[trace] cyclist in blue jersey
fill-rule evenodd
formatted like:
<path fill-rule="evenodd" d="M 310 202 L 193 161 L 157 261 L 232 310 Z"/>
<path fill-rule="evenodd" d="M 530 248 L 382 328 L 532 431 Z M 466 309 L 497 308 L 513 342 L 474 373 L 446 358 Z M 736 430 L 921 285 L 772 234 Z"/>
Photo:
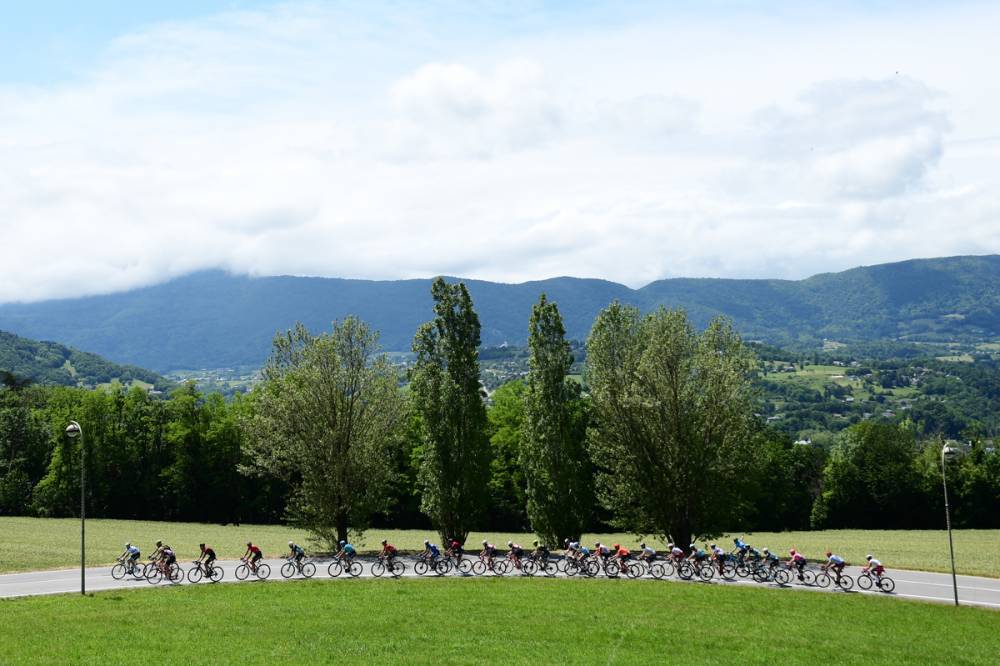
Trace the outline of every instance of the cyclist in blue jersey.
<path fill-rule="evenodd" d="M 294 542 L 290 540 L 288 544 L 290 551 L 289 559 L 293 559 L 301 568 L 302 560 L 306 555 L 303 548 Z"/>
<path fill-rule="evenodd" d="M 126 565 L 126 568 L 131 575 L 136 565 L 141 554 L 139 548 L 129 542 L 125 544 L 123 553 L 118 557 L 118 561 Z"/>
<path fill-rule="evenodd" d="M 352 561 L 356 555 L 356 551 L 353 545 L 344 540 L 339 541 L 340 549 L 338 553 L 338 558 L 342 560 Z"/>
<path fill-rule="evenodd" d="M 440 556 L 440 551 L 439 547 L 428 540 L 424 540 L 424 549 L 421 555 L 428 558 L 432 564 L 436 563 Z"/>

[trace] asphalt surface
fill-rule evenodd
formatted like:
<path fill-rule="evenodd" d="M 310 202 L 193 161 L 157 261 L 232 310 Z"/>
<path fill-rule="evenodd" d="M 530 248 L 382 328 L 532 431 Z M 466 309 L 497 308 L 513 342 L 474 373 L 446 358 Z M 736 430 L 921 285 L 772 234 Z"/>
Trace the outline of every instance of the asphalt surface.
<path fill-rule="evenodd" d="M 80 569 L 69 569 L 0 575 L 0 598 L 18 597 L 80 592 Z M 898 570 L 889 570 L 887 574 L 895 580 L 895 593 L 887 594 L 877 591 L 861 591 L 856 584 L 853 590 L 845 594 L 866 594 L 943 603 L 954 603 L 952 577 L 946 574 Z M 1000 579 L 966 576 L 958 576 L 959 600 L 961 604 L 1000 609 Z M 86 589 L 88 593 L 107 590 L 144 589 L 174 585 L 191 585 L 186 579 L 181 583 L 161 582 L 155 586 L 144 580 L 137 580 L 127 577 L 123 580 L 113 580 L 109 567 L 86 569 Z M 735 585 L 761 585 L 750 580 L 738 578 L 734 581 L 723 581 L 717 577 L 707 583 L 692 581 L 681 581 L 675 576 L 660 581 L 644 578 L 649 584 L 667 584 L 671 583 L 730 586 Z M 247 581 L 238 581 L 234 573 L 240 561 L 221 561 L 224 572 L 223 584 L 254 581 L 253 576 Z M 799 585 L 794 581 L 785 587 L 790 590 L 810 590 L 832 594 L 844 594 L 843 591 Z M 279 572 L 284 559 L 267 559 L 272 571 L 268 580 L 285 581 Z M 312 559 L 318 569 L 313 579 L 331 579 L 326 569 L 330 560 Z M 414 558 L 400 557 L 407 565 L 404 577 L 418 577 L 414 572 Z M 358 558 L 364 565 L 363 578 L 371 578 L 371 558 Z M 856 579 L 861 569 L 849 566 L 845 571 Z M 192 566 L 190 562 L 179 562 L 186 573 Z M 350 580 L 350 576 L 343 573 L 336 580 L 341 581 Z M 638 581 L 632 581 L 622 578 L 622 584 L 642 584 Z M 452 577 L 471 577 L 451 572 Z M 290 580 L 299 580 L 302 576 L 293 576 Z M 437 578 L 432 573 L 424 578 Z M 198 585 L 212 585 L 206 581 Z M 558 577 L 565 577 L 561 572 Z"/>

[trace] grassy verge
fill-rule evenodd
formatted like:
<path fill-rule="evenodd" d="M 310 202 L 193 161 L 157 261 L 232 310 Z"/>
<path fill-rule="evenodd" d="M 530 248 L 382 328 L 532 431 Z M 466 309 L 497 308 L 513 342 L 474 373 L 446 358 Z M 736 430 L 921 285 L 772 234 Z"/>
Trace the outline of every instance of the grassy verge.
<path fill-rule="evenodd" d="M 854 595 L 815 594 L 773 590 L 595 580 L 444 580 L 319 581 L 208 586 L 101 593 L 85 598 L 69 595 L 0 601 L 0 661 L 144 663 L 166 659 L 179 663 L 327 663 L 347 658 L 353 663 L 709 663 L 967 663 L 994 663 L 1000 612 Z M 59 641 L 52 641 L 51 628 L 59 627 Z"/>
<path fill-rule="evenodd" d="M 243 553 L 245 544 L 249 539 L 259 544 L 269 557 L 285 552 L 289 538 L 307 545 L 309 537 L 304 531 L 278 525 L 221 526 L 212 524 L 174 523 L 115 520 L 87 520 L 88 564 L 95 566 L 109 563 L 120 553 L 125 542 L 132 541 L 148 554 L 156 540 L 163 539 L 177 550 L 182 561 L 196 556 L 198 543 L 203 541 L 212 545 L 222 558 L 234 558 Z M 866 553 L 874 553 L 890 568 L 950 571 L 946 533 L 942 531 L 888 531 L 834 530 L 811 532 L 760 533 L 744 536 L 751 544 L 783 554 L 792 546 L 817 559 L 828 547 L 853 563 L 863 562 Z M 0 518 L 0 573 L 41 569 L 72 567 L 79 563 L 79 521 L 71 519 L 5 518 Z M 958 573 L 1000 577 L 1000 530 L 959 530 L 954 533 Z M 384 537 L 404 550 L 419 550 L 425 538 L 437 539 L 432 533 L 414 530 L 370 530 L 359 545 L 374 549 Z M 472 533 L 469 537 L 470 550 L 485 537 L 502 548 L 509 540 L 528 546 L 534 537 L 521 533 Z M 634 547 L 639 542 L 635 536 L 622 534 L 592 534 L 584 536 L 584 542 L 622 543 Z M 730 536 L 719 540 L 727 548 L 733 544 Z"/>

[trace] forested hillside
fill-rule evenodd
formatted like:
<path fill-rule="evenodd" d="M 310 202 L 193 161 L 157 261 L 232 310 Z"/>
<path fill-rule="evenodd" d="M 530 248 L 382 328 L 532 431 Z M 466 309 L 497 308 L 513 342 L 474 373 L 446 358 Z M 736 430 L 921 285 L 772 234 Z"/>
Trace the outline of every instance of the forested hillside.
<path fill-rule="evenodd" d="M 717 313 L 730 317 L 744 337 L 793 348 L 814 348 L 826 338 L 844 342 L 890 339 L 908 341 L 989 341 L 1000 338 L 1000 255 L 907 261 L 820 275 L 799 281 L 706 279 L 674 279 L 658 281 L 637 290 L 612 282 L 564 277 L 513 285 L 473 280 L 465 281 L 481 315 L 483 345 L 523 344 L 527 336 L 526 323 L 532 304 L 543 291 L 560 307 L 569 339 L 585 340 L 598 312 L 615 299 L 648 310 L 661 306 L 685 308 L 696 325 L 703 326 Z M 331 321 L 355 314 L 379 330 L 385 350 L 409 350 L 416 328 L 426 320 L 430 305 L 430 280 L 378 281 L 289 277 L 253 278 L 206 271 L 152 287 L 111 295 L 27 304 L 0 304 L 0 328 L 35 338 L 53 339 L 101 354 L 116 361 L 152 368 L 158 371 L 263 365 L 274 333 L 302 321 L 311 331 L 327 329 Z"/>
<path fill-rule="evenodd" d="M 29 380 L 33 383 L 72 386 L 95 386 L 116 380 L 124 384 L 138 381 L 162 389 L 167 388 L 169 383 L 160 375 L 138 367 L 117 365 L 93 353 L 84 352 L 51 342 L 40 342 L 0 331 L 0 373 L 9 373 L 19 380 Z"/>

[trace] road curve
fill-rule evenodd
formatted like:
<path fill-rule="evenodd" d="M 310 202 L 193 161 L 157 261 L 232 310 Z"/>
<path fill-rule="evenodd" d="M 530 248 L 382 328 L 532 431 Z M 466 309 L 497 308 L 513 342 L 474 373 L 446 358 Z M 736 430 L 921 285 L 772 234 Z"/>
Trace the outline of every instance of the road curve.
<path fill-rule="evenodd" d="M 0 575 L 0 598 L 7 598 L 80 592 L 80 569 L 69 569 Z M 856 585 L 852 594 L 858 593 L 953 604 L 954 600 L 951 575 L 945 574 L 900 570 L 889 570 L 889 574 L 897 582 L 894 594 L 886 594 L 876 591 L 859 591 Z M 959 598 L 961 604 L 1000 609 L 1000 580 L 973 576 L 958 576 Z M 86 588 L 88 592 L 127 589 L 148 589 L 154 586 L 143 580 L 114 580 L 110 574 L 110 567 L 86 569 Z M 225 573 L 222 584 L 237 582 L 235 571 L 239 561 L 222 561 L 221 565 Z M 270 581 L 285 581 L 279 572 L 283 559 L 264 560 L 271 566 Z M 760 585 L 749 580 L 722 581 L 717 578 L 708 583 L 690 582 L 686 584 L 731 585 Z M 317 569 L 315 579 L 330 579 L 327 570 L 328 560 L 314 559 Z M 798 585 L 793 583 L 785 588 L 843 594 L 842 592 Z M 402 557 L 407 566 L 404 577 L 417 577 L 413 570 L 414 558 Z M 363 578 L 372 578 L 369 558 L 360 558 L 364 565 Z M 675 576 L 660 582 L 646 578 L 650 583 L 663 584 L 667 581 L 680 582 Z M 856 578 L 861 569 L 848 567 L 845 571 Z M 342 574 L 336 580 L 350 580 L 349 576 Z M 191 562 L 181 562 L 186 572 Z M 171 586 L 171 583 L 160 583 L 157 587 Z M 186 581 L 174 585 L 192 585 Z M 453 573 L 449 576 L 463 577 Z M 198 585 L 211 584 L 203 582 Z"/>

